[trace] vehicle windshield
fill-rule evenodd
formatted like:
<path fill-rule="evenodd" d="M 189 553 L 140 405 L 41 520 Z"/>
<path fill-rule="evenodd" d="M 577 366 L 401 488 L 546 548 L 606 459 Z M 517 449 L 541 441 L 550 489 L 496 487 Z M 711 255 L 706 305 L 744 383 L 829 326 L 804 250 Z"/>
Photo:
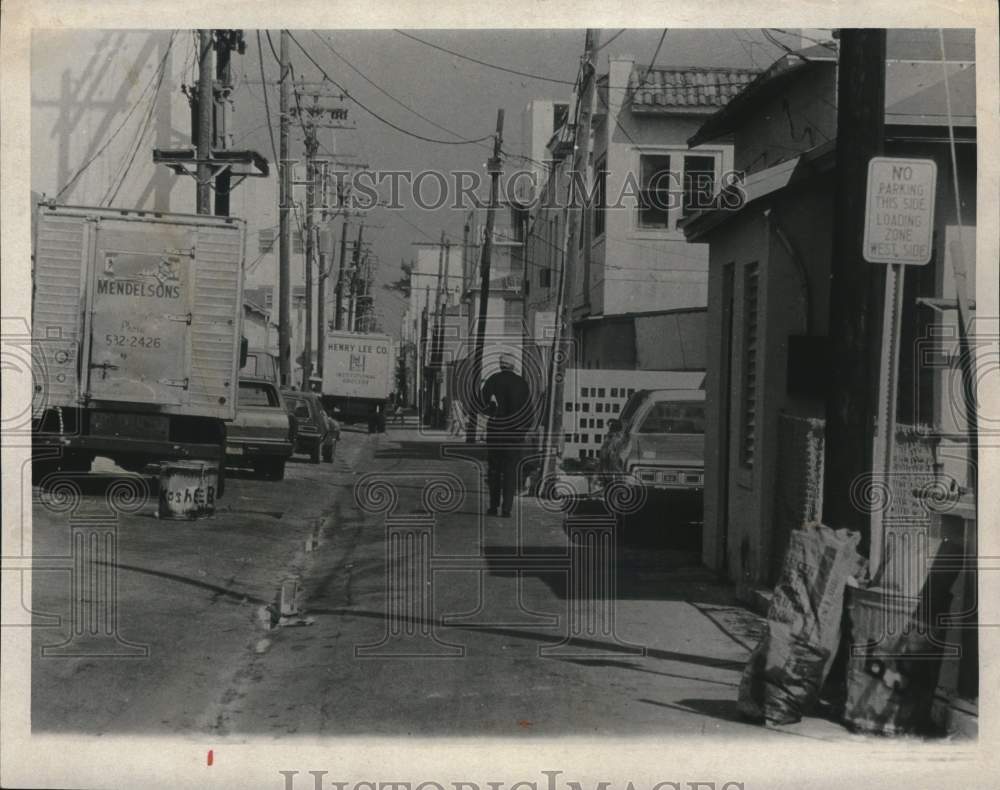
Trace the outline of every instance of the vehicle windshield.
<path fill-rule="evenodd" d="M 270 355 L 252 351 L 248 353 L 244 366 L 241 368 L 241 373 L 249 377 L 262 378 L 271 381 L 275 381 L 277 377 L 273 358 Z"/>
<path fill-rule="evenodd" d="M 244 365 L 241 369 L 241 373 L 251 376 L 258 377 L 258 357 L 253 354 L 249 354 Z"/>
<path fill-rule="evenodd" d="M 672 433 L 677 434 L 704 434 L 705 410 L 703 402 L 680 401 L 660 401 L 655 403 L 643 420 L 639 433 L 654 434 Z"/>
<path fill-rule="evenodd" d="M 240 406 L 265 406 L 275 407 L 279 405 L 278 397 L 274 388 L 265 384 L 240 381 L 239 388 L 238 402 Z"/>
<path fill-rule="evenodd" d="M 620 422 L 624 426 L 631 420 L 638 408 L 649 392 L 645 390 L 641 390 L 634 393 L 627 401 L 619 417 Z"/>

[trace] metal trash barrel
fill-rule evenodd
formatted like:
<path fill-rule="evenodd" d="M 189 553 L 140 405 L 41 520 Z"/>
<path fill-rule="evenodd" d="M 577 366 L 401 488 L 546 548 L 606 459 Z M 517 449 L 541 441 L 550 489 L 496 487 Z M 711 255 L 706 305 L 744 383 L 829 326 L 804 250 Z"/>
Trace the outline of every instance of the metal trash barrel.
<path fill-rule="evenodd" d="M 215 511 L 215 501 L 218 489 L 218 467 L 203 461 L 182 460 L 164 464 L 161 468 L 159 479 L 158 517 L 164 519 L 177 519 L 190 520 L 213 515 Z"/>
<path fill-rule="evenodd" d="M 847 667 L 847 697 L 843 715 L 844 723 L 854 731 L 887 734 L 923 733 L 929 729 L 931 707 L 945 646 L 940 640 L 925 596 L 907 596 L 881 588 L 848 588 L 846 599 L 846 622 L 851 653 Z"/>

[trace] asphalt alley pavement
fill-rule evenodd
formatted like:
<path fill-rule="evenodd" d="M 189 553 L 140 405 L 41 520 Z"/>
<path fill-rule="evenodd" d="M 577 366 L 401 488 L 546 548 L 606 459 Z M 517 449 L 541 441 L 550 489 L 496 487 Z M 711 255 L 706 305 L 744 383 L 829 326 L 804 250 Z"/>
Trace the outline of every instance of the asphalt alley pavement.
<path fill-rule="evenodd" d="M 485 517 L 483 451 L 408 427 L 373 436 L 345 430 L 334 465 L 292 462 L 282 483 L 233 478 L 215 517 L 193 522 L 158 521 L 152 504 L 117 520 L 117 655 L 41 657 L 39 650 L 66 642 L 73 620 L 65 572 L 45 572 L 46 559 L 69 553 L 69 519 L 36 491 L 34 605 L 38 625 L 45 613 L 62 614 L 62 625 L 34 629 L 32 726 L 36 731 L 147 734 L 209 734 L 216 738 L 306 735 L 594 735 L 718 734 L 753 737 L 851 739 L 840 726 L 813 719 L 794 726 L 766 730 L 739 720 L 735 700 L 742 666 L 761 632 L 761 620 L 736 604 L 731 589 L 702 568 L 691 550 L 626 545 L 615 563 L 600 565 L 592 538 L 569 541 L 561 510 L 524 496 L 510 519 Z M 297 608 L 278 622 L 277 589 L 289 577 L 298 580 Z M 77 505 L 77 516 L 101 508 L 102 494 L 88 492 Z"/>

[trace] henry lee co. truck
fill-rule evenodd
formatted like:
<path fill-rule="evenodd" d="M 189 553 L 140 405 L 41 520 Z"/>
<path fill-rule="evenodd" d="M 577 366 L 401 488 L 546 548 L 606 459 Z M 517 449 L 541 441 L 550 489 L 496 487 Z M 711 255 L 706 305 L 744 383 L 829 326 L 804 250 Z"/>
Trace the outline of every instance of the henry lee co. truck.
<path fill-rule="evenodd" d="M 204 460 L 218 466 L 222 494 L 227 422 L 235 418 L 241 352 L 245 352 L 241 333 L 245 229 L 242 219 L 118 210 L 39 203 L 35 208 L 32 333 L 35 395 L 33 406 L 34 474 L 43 476 L 51 470 L 88 471 L 95 456 L 107 457 L 126 470 L 143 471 L 148 465 L 182 458 Z"/>
<path fill-rule="evenodd" d="M 327 332 L 322 385 L 323 406 L 341 422 L 368 422 L 370 430 L 384 431 L 385 426 L 385 413 L 386 403 L 392 389 L 395 366 L 393 341 L 389 335 L 337 331 Z"/>

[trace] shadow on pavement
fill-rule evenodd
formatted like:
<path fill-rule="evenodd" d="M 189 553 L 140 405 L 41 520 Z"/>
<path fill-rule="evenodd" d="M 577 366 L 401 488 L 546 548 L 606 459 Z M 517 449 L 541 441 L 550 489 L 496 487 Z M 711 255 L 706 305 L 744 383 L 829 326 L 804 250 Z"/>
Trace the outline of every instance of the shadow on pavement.
<path fill-rule="evenodd" d="M 605 659 L 561 659 L 565 662 L 593 668 L 624 669 L 660 676 L 668 677 L 702 683 L 706 683 L 734 688 L 738 688 L 739 683 L 711 679 L 661 671 L 649 669 L 635 663 Z"/>

